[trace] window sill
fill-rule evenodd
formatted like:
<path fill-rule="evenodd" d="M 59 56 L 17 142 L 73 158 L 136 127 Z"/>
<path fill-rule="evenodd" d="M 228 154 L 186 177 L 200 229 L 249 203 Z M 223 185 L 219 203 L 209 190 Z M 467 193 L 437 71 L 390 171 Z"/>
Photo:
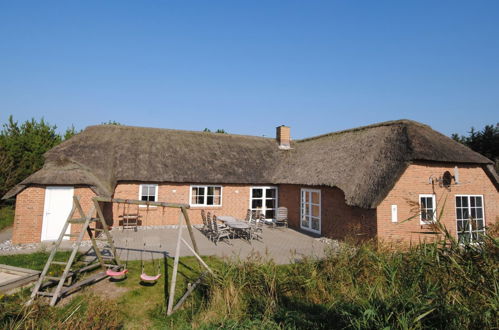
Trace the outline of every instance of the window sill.
<path fill-rule="evenodd" d="M 195 209 L 210 208 L 220 208 L 223 206 L 221 205 L 189 205 L 191 209 Z"/>

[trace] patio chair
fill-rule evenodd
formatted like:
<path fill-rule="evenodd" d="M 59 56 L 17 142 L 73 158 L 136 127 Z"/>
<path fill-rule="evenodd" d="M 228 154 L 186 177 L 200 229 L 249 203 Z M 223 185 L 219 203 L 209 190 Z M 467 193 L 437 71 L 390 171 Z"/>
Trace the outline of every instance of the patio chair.
<path fill-rule="evenodd" d="M 249 223 L 250 221 L 251 223 L 252 217 L 252 213 L 251 209 L 248 209 L 247 212 L 246 216 L 245 221 Z"/>
<path fill-rule="evenodd" d="M 264 214 L 260 214 L 260 218 L 255 218 L 250 220 L 249 225 L 250 223 L 250 236 L 253 240 L 255 237 L 258 241 L 259 240 L 263 239 L 263 225 L 265 221 L 265 217 Z"/>
<path fill-rule="evenodd" d="M 288 209 L 285 207 L 278 207 L 277 209 L 276 218 L 273 224 L 274 227 L 278 225 L 282 225 L 286 227 L 288 227 Z"/>
<path fill-rule="evenodd" d="M 217 222 L 216 215 L 213 215 L 212 224 L 213 230 L 212 241 L 214 241 L 216 245 L 220 240 L 220 239 L 227 238 L 231 239 L 231 232 L 229 228 L 227 227 L 221 227 Z"/>
<path fill-rule="evenodd" d="M 207 220 L 206 215 L 206 214 L 205 210 L 201 210 L 201 215 L 203 223 L 203 228 L 201 229 L 203 233 L 207 233 L 210 229 L 210 227 Z"/>
<path fill-rule="evenodd" d="M 205 237 L 206 236 L 211 240 L 213 240 L 213 237 L 214 229 L 212 225 L 211 217 L 211 213 L 209 212 L 207 212 L 206 217 L 206 223 L 207 229 L 205 233 Z"/>

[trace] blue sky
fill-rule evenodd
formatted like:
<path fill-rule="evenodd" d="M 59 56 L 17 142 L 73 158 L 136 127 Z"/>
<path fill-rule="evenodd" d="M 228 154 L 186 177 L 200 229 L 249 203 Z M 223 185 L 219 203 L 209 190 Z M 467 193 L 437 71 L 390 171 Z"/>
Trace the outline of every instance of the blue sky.
<path fill-rule="evenodd" d="M 291 125 L 293 137 L 300 138 L 387 120 L 407 118 L 423 122 L 444 133 L 466 133 L 472 125 L 477 128 L 499 121 L 499 1 L 234 1 L 3 1 L 0 5 L 0 123 L 4 123 L 10 113 L 18 120 L 43 117 L 62 129 L 73 124 L 78 128 L 111 120 L 131 125 L 197 130 L 222 128 L 232 133 L 273 136 L 277 125 Z"/>

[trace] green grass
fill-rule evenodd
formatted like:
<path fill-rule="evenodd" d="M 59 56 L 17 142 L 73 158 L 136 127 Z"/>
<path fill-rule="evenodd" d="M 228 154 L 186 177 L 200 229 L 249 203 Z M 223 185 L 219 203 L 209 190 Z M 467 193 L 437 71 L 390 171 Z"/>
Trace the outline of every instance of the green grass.
<path fill-rule="evenodd" d="M 20 311 L 19 306 L 24 294 L 0 299 L 0 328 L 20 324 L 27 327 L 49 328 L 54 327 L 81 328 L 85 327 L 104 328 L 166 328 L 185 329 L 192 328 L 211 329 L 220 328 L 243 329 L 363 329 L 478 328 L 482 329 L 499 328 L 499 240 L 488 235 L 481 246 L 461 246 L 450 240 L 415 246 L 400 251 L 368 242 L 359 246 L 344 245 L 338 252 L 328 254 L 323 260 L 307 260 L 289 265 L 280 265 L 270 262 L 264 262 L 257 256 L 238 262 L 223 262 L 219 259 L 210 257 L 204 259 L 216 271 L 217 277 L 208 277 L 186 302 L 181 309 L 170 317 L 165 317 L 167 286 L 165 289 L 165 277 L 171 278 L 173 260 L 162 264 L 163 276 L 155 286 L 144 286 L 139 282 L 140 265 L 138 261 L 129 262 L 129 278 L 120 282 L 104 282 L 104 288 L 109 291 L 99 296 L 91 288 L 64 306 L 53 308 L 38 306 L 33 309 Z M 176 295 L 176 300 L 184 293 L 188 283 L 194 282 L 201 268 L 193 257 L 181 258 Z M 42 258 L 38 256 L 13 257 L 16 263 L 26 265 Z M 147 262 L 146 267 L 149 273 L 154 273 L 152 265 Z M 121 292 L 117 297 L 108 297 L 117 290 Z"/>
<path fill-rule="evenodd" d="M 14 217 L 14 208 L 11 206 L 4 206 L 0 207 L 0 230 L 9 227 L 13 225 Z"/>
<path fill-rule="evenodd" d="M 32 269 L 41 271 L 43 268 L 48 258 L 49 254 L 48 252 L 35 252 L 37 253 L 26 254 L 4 255 L 0 255 L 0 264 L 4 264 L 19 267 Z M 58 261 L 64 261 L 69 258 L 70 252 L 63 251 L 65 252 L 57 252 L 55 260 Z"/>

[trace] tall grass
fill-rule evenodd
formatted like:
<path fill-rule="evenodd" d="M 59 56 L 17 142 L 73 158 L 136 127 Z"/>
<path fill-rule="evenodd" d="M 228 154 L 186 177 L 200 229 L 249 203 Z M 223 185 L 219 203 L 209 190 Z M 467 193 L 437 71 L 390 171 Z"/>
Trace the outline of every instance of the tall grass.
<path fill-rule="evenodd" d="M 107 328 L 143 326 L 153 328 L 186 328 L 277 329 L 284 328 L 307 329 L 383 329 L 456 328 L 489 329 L 499 328 L 499 243 L 496 237 L 499 228 L 499 223 L 489 230 L 481 245 L 460 245 L 441 228 L 443 240 L 409 247 L 405 250 L 396 250 L 389 246 L 368 242 L 361 245 L 343 244 L 339 250 L 329 251 L 324 259 L 308 259 L 289 265 L 279 265 L 255 255 L 248 259 L 236 262 L 222 262 L 211 257 L 207 261 L 217 273 L 217 277 L 209 277 L 178 312 L 169 317 L 165 316 L 164 286 L 141 287 L 130 279 L 120 284 L 131 289 L 118 300 L 107 300 L 86 294 L 74 300 L 66 306 L 55 308 L 35 305 L 32 309 L 20 309 L 19 300 L 9 297 L 0 298 L 0 327 L 41 328 L 63 327 L 70 328 Z M 186 284 L 196 278 L 190 272 L 196 270 L 195 263 L 186 259 L 187 265 L 181 270 L 185 276 L 178 294 L 182 294 Z M 138 316 L 133 310 L 141 310 Z M 135 269 L 132 262 L 131 271 Z"/>
<path fill-rule="evenodd" d="M 287 266 L 279 266 L 271 262 L 262 263 L 257 259 L 225 264 L 219 270 L 219 278 L 213 278 L 207 286 L 207 293 L 204 308 L 193 320 L 194 324 L 232 327 L 236 325 L 257 327 L 315 328 L 320 329 L 343 328 L 361 329 L 370 328 L 495 328 L 499 327 L 499 261 L 499 243 L 493 236 L 486 236 L 482 245 L 461 246 L 445 240 L 411 247 L 404 251 L 396 251 L 370 242 L 357 247 L 345 246 L 338 252 L 332 252 L 322 260 L 307 260 Z"/>

